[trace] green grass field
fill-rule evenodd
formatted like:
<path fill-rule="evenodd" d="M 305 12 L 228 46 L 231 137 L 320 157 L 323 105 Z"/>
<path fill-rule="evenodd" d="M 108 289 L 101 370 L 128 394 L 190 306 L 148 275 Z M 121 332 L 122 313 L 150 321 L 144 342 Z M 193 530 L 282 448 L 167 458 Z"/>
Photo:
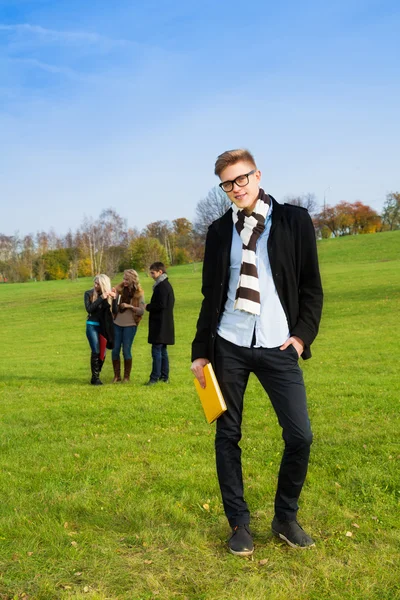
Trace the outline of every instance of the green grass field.
<path fill-rule="evenodd" d="M 0 330 L 2 335 L 0 370 L 1 415 L 0 490 L 0 599 L 118 599 L 257 600 L 400 599 L 399 365 L 400 231 L 321 241 L 319 247 L 325 294 L 325 305 L 320 334 L 313 346 L 313 358 L 303 364 L 314 436 L 309 473 L 301 500 L 300 522 L 317 541 L 315 549 L 294 551 L 270 535 L 276 479 L 282 448 L 280 432 L 273 410 L 254 377 L 246 394 L 242 448 L 246 495 L 250 507 L 256 548 L 252 560 L 234 557 L 225 550 L 229 529 L 223 514 L 214 467 L 213 428 L 206 423 L 193 387 L 190 369 L 190 348 L 200 303 L 201 265 L 171 268 L 169 275 L 176 292 L 176 345 L 170 349 L 171 384 L 143 388 L 151 370 L 150 349 L 147 343 L 147 315 L 142 321 L 134 343 L 133 381 L 128 385 L 89 386 L 89 350 L 85 335 L 84 291 L 92 286 L 89 280 L 0 285 Z M 109 354 L 101 376 L 106 384 L 113 378 Z M 143 275 L 142 282 L 149 300 L 152 281 Z"/>

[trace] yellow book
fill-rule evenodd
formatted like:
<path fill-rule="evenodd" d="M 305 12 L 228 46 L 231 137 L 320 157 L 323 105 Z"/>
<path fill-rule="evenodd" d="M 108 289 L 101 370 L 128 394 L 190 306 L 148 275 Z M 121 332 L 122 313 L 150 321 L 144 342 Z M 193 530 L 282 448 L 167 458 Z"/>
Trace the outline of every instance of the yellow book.
<path fill-rule="evenodd" d="M 211 423 L 227 410 L 227 408 L 223 397 L 211 363 L 207 363 L 203 369 L 206 382 L 206 388 L 201 388 L 199 381 L 195 378 L 194 383 L 202 405 L 208 423 Z"/>

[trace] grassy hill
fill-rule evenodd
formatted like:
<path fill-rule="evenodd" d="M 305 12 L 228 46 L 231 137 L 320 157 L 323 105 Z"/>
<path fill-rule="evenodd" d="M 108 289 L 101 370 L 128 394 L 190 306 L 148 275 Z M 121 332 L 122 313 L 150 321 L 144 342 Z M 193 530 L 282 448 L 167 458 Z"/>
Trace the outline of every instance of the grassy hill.
<path fill-rule="evenodd" d="M 1 430 L 0 435 L 0 599 L 127 599 L 249 600 L 400 599 L 398 572 L 400 537 L 398 525 L 400 486 L 398 343 L 400 275 L 400 232 L 324 240 L 318 243 L 326 298 L 320 333 L 313 347 L 313 359 L 301 363 L 306 381 L 314 438 L 309 474 L 301 500 L 300 521 L 318 542 L 315 549 L 304 552 L 291 550 L 270 536 L 275 485 L 282 447 L 281 434 L 273 412 L 258 382 L 252 377 L 246 394 L 242 448 L 247 500 L 250 506 L 256 549 L 253 561 L 228 555 L 225 544 L 229 531 L 223 512 L 214 468 L 213 429 L 206 423 L 193 388 L 190 366 L 190 348 L 200 303 L 201 264 L 171 268 L 169 274 L 176 293 L 176 345 L 171 348 L 171 385 L 144 388 L 151 366 L 146 317 L 142 320 L 133 347 L 133 383 L 91 388 L 82 293 L 91 286 L 91 280 L 0 285 L 2 343 L 0 353 Z M 113 379 L 109 355 L 103 370 L 105 384 Z M 143 275 L 142 281 L 148 300 L 153 281 Z"/>
<path fill-rule="evenodd" d="M 318 248 L 321 263 L 323 264 L 355 263 L 374 263 L 374 262 L 398 260 L 400 255 L 400 231 L 383 232 L 375 234 L 359 235 L 357 236 L 353 235 L 323 240 L 318 241 Z"/>

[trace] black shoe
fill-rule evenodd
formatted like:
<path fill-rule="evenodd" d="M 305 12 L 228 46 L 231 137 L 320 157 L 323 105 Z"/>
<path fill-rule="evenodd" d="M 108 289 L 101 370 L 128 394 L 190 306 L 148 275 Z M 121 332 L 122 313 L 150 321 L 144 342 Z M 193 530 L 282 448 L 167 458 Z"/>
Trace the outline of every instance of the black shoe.
<path fill-rule="evenodd" d="M 232 554 L 245 557 L 252 555 L 254 551 L 254 547 L 252 538 L 250 530 L 248 525 L 240 525 L 232 528 L 232 535 L 228 542 L 229 549 Z"/>
<path fill-rule="evenodd" d="M 159 382 L 156 380 L 151 380 L 151 379 L 146 383 L 143 385 L 148 386 L 149 386 L 157 384 Z"/>
<path fill-rule="evenodd" d="M 296 520 L 290 521 L 279 521 L 275 515 L 271 526 L 273 534 L 286 542 L 290 546 L 293 548 L 306 548 L 315 546 L 314 540 L 305 532 Z"/>
<path fill-rule="evenodd" d="M 160 378 L 159 381 L 163 383 L 168 384 L 170 383 L 168 378 Z"/>

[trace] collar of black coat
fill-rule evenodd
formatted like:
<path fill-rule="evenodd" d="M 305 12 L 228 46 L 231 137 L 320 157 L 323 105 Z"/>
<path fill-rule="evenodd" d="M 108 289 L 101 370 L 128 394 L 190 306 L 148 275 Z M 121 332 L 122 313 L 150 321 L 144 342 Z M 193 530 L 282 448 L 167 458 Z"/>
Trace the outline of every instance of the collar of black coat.
<path fill-rule="evenodd" d="M 231 240 L 232 234 L 232 208 L 229 208 L 227 212 L 221 217 L 212 223 L 211 227 L 214 227 L 218 235 L 227 240 Z M 267 195 L 272 203 L 273 208 L 272 217 L 275 222 L 280 219 L 283 213 L 283 205 L 279 204 L 270 194 Z"/>
<path fill-rule="evenodd" d="M 168 277 L 166 273 L 162 273 L 155 281 L 155 282 L 152 287 L 154 291 L 154 289 L 155 287 L 167 279 Z"/>

